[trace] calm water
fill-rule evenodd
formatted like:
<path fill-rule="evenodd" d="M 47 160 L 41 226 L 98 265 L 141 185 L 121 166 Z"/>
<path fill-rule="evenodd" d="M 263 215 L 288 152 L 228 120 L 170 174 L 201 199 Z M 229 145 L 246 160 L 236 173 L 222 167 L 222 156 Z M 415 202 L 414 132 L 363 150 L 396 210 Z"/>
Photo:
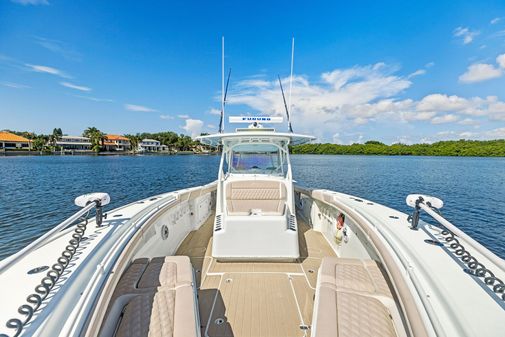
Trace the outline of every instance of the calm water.
<path fill-rule="evenodd" d="M 50 157 L 0 157 L 0 259 L 12 254 L 79 209 L 73 205 L 73 199 L 80 194 L 99 191 L 109 192 L 112 200 L 109 209 L 156 194 L 211 182 L 217 178 L 218 156 L 108 156 L 104 157 L 82 156 Z M 500 256 L 505 258 L 505 158 L 387 157 L 363 156 L 328 156 L 306 155 L 292 157 L 294 177 L 302 185 L 329 189 L 363 197 L 406 212 L 411 212 L 405 204 L 405 197 L 410 193 L 424 193 L 440 197 L 446 203 L 442 213 L 450 220 Z"/>

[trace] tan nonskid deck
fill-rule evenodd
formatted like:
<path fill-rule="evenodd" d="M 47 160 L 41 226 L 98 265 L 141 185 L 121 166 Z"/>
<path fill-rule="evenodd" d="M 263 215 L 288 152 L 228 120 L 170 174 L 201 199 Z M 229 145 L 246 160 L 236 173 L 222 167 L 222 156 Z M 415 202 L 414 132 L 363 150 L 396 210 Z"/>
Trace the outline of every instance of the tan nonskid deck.
<path fill-rule="evenodd" d="M 323 257 L 335 255 L 325 239 L 320 233 L 314 231 L 300 219 L 298 219 L 301 258 L 295 262 L 219 262 L 211 257 L 213 216 L 210 216 L 206 223 L 196 231 L 191 232 L 181 245 L 176 254 L 189 256 L 194 267 L 197 277 L 202 336 L 218 337 L 217 336 L 310 336 L 317 272 Z"/>
<path fill-rule="evenodd" d="M 175 256 L 135 259 L 120 278 L 109 305 L 107 318 L 102 325 L 103 336 L 158 336 L 171 335 L 181 337 L 196 336 L 199 328 L 202 336 L 216 337 L 241 336 L 253 337 L 286 336 L 327 336 L 355 337 L 362 336 L 398 336 L 405 336 L 402 320 L 386 277 L 379 263 L 370 259 L 337 258 L 324 237 L 299 219 L 299 243 L 301 256 L 296 262 L 219 262 L 211 256 L 213 215 L 203 225 L 189 234 L 181 244 Z M 197 277 L 193 278 L 192 266 Z"/>

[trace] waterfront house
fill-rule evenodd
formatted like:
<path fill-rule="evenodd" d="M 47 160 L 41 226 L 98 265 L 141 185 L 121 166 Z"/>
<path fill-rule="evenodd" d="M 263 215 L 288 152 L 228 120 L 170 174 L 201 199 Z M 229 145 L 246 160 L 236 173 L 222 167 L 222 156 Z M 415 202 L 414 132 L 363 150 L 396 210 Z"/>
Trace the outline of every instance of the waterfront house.
<path fill-rule="evenodd" d="M 56 141 L 56 145 L 61 147 L 64 150 L 90 151 L 92 147 L 91 141 L 88 137 L 76 136 L 70 136 L 66 135 L 61 137 Z"/>
<path fill-rule="evenodd" d="M 12 133 L 5 131 L 0 131 L 0 149 L 13 150 L 19 150 L 23 149 L 27 150 L 31 149 L 32 141 L 24 137 L 16 135 Z"/>
<path fill-rule="evenodd" d="M 207 154 L 211 152 L 208 146 L 206 146 L 202 144 L 198 144 L 194 149 L 197 153 L 202 153 Z"/>
<path fill-rule="evenodd" d="M 160 141 L 152 139 L 143 139 L 140 143 L 139 141 L 138 150 L 140 152 L 157 152 L 161 150 L 161 145 Z"/>
<path fill-rule="evenodd" d="M 104 146 L 106 151 L 128 151 L 130 148 L 130 143 L 129 139 L 123 136 L 109 134 L 104 137 Z"/>

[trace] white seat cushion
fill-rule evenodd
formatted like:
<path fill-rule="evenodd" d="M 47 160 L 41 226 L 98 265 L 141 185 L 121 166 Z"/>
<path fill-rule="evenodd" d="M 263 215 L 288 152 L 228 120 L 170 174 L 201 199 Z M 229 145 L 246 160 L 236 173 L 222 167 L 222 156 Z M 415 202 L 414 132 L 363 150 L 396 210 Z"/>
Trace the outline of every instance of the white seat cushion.
<path fill-rule="evenodd" d="M 123 274 L 113 294 L 106 318 L 102 326 L 100 337 L 112 337 L 117 327 L 115 336 L 126 337 L 142 337 L 146 336 L 155 337 L 162 336 L 189 337 L 198 336 L 199 324 L 198 314 L 196 310 L 196 300 L 192 266 L 190 260 L 187 256 L 169 256 L 150 259 L 136 259 Z"/>
<path fill-rule="evenodd" d="M 140 337 L 144 336 L 155 337 L 194 337 L 198 336 L 198 328 L 194 302 L 194 294 L 193 289 L 189 286 L 183 286 L 173 290 L 164 289 L 154 293 L 137 295 L 125 306 L 122 318 L 115 337 Z"/>
<path fill-rule="evenodd" d="M 251 215 L 252 210 L 261 210 L 260 215 L 283 215 L 284 213 L 287 194 L 285 184 L 279 181 L 257 180 L 252 180 L 248 181 L 231 181 L 226 184 L 226 196 L 227 210 L 229 215 Z"/>
<path fill-rule="evenodd" d="M 391 298 L 392 296 L 387 283 L 377 263 L 372 260 L 346 259 L 331 257 L 325 257 L 319 270 L 316 288 L 316 295 L 311 337 L 372 337 L 376 336 L 387 337 L 396 337 L 396 331 L 389 310 L 379 298 L 384 297 Z"/>

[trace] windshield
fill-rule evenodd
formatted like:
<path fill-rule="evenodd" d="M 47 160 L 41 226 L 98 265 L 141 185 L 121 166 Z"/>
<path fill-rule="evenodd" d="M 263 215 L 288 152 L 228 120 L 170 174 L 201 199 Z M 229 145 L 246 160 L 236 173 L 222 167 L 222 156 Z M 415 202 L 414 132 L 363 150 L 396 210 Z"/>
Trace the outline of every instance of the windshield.
<path fill-rule="evenodd" d="M 255 173 L 266 174 L 283 175 L 285 171 L 283 167 L 285 160 L 283 153 L 278 147 L 272 144 L 241 144 L 233 147 L 231 153 L 231 158 L 230 173 Z"/>

